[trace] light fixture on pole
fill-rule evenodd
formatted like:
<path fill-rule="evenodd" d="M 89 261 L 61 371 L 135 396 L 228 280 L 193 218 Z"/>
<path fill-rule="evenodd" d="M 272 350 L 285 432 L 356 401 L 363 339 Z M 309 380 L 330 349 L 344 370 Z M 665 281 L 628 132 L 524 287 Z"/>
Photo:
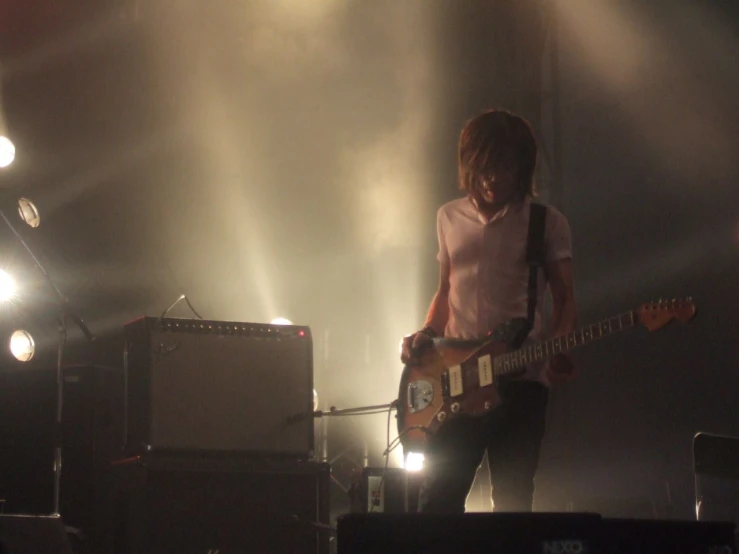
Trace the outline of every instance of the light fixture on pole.
<path fill-rule="evenodd" d="M 33 202 L 27 198 L 23 197 L 18 200 L 18 212 L 21 219 L 32 228 L 37 228 L 40 224 L 40 214 L 37 208 Z"/>
<path fill-rule="evenodd" d="M 9 343 L 9 347 L 12 354 L 18 361 L 27 362 L 31 360 L 35 353 L 35 342 L 31 334 L 27 330 L 17 329 L 12 334 Z"/>
<path fill-rule="evenodd" d="M 32 336 L 28 331 L 21 329 L 17 329 L 12 334 L 8 344 L 10 351 L 15 358 L 22 362 L 28 362 L 33 358 L 35 351 L 35 343 Z M 0 305 L 9 302 L 14 303 L 18 296 L 18 289 L 15 281 L 7 271 L 0 269 Z"/>
<path fill-rule="evenodd" d="M 13 278 L 4 270 L 0 270 L 0 302 L 5 302 L 13 299 L 17 294 L 17 287 Z"/>
<path fill-rule="evenodd" d="M 78 326 L 88 341 L 92 342 L 94 337 L 82 318 L 71 307 L 68 300 L 56 285 L 54 281 L 23 238 L 1 209 L 0 217 L 27 253 L 53 292 L 56 299 L 56 303 L 59 334 L 57 353 L 56 375 L 57 395 L 54 440 L 54 464 L 53 515 L 57 517 L 60 513 L 60 490 L 62 463 L 62 446 L 61 439 L 63 396 L 63 378 L 62 361 L 67 338 L 67 327 L 70 320 Z M 26 357 L 30 361 L 35 348 L 32 337 L 28 332 L 20 330 L 15 332 L 11 341 L 11 350 L 22 361 Z M 13 280 L 8 275 L 5 279 L 0 273 L 0 278 L 5 280 L 6 285 Z M 19 203 L 19 213 L 21 208 Z"/>
<path fill-rule="evenodd" d="M 12 164 L 15 158 L 16 149 L 14 144 L 8 137 L 4 136 L 0 136 L 0 168 L 5 168 Z"/>

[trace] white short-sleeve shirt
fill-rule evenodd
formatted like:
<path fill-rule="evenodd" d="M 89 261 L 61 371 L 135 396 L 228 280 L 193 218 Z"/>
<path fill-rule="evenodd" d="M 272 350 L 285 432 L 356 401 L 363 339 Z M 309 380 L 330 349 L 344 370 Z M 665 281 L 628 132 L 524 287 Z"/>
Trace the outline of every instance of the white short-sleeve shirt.
<path fill-rule="evenodd" d="M 437 219 L 439 250 L 437 257 L 441 264 L 448 264 L 450 269 L 449 317 L 444 336 L 465 339 L 482 338 L 510 319 L 527 316 L 529 266 L 526 262 L 526 250 L 531 200 L 511 205 L 487 222 L 468 196 L 447 203 L 438 210 Z M 547 206 L 544 241 L 547 262 L 572 258 L 571 232 L 567 218 L 552 206 Z M 546 338 L 543 330 L 542 317 L 547 282 L 544 273 L 540 268 L 538 279 L 538 292 L 535 322 L 527 343 Z M 527 368 L 526 378 L 548 383 L 542 371 L 543 363 Z"/>

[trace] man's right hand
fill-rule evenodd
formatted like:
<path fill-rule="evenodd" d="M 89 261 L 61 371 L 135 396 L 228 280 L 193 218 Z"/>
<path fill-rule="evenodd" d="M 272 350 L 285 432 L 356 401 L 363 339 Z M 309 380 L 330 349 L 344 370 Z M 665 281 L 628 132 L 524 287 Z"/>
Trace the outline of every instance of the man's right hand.
<path fill-rule="evenodd" d="M 418 357 L 421 352 L 433 344 L 433 336 L 431 331 L 426 328 L 403 338 L 401 353 L 401 361 L 405 364 L 418 360 Z"/>

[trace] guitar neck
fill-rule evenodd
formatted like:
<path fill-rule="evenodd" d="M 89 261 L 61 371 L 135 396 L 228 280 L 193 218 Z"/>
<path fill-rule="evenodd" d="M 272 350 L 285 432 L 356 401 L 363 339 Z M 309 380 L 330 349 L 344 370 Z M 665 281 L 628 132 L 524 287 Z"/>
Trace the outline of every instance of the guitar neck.
<path fill-rule="evenodd" d="M 634 326 L 636 322 L 635 311 L 630 311 L 619 315 L 579 329 L 566 335 L 527 345 L 518 350 L 507 353 L 496 357 L 494 361 L 494 371 L 496 375 L 503 375 L 519 371 L 528 364 L 546 360 L 560 353 L 566 352 L 576 348 Z"/>

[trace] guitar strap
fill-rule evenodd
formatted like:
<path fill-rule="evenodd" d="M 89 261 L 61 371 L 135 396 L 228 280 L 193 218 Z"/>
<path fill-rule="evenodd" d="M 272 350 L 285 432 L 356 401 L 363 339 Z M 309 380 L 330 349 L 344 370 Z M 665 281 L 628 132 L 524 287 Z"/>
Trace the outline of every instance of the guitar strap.
<path fill-rule="evenodd" d="M 537 288 L 538 271 L 539 267 L 544 267 L 545 261 L 545 251 L 544 238 L 546 214 L 546 207 L 541 204 L 532 202 L 530 205 L 530 214 L 527 244 L 526 260 L 529 267 L 527 322 L 527 328 L 526 335 L 534 327 L 538 287 Z"/>

